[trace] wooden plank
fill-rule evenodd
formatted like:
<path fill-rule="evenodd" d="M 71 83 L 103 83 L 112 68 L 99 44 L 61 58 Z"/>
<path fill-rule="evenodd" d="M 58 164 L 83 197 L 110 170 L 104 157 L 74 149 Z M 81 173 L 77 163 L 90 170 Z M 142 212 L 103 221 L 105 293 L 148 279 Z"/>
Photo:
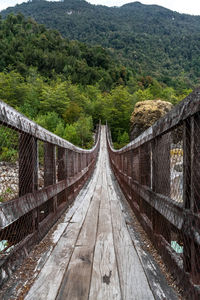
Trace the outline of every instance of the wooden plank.
<path fill-rule="evenodd" d="M 55 299 L 65 271 L 70 259 L 73 252 L 80 228 L 84 220 L 85 214 L 87 210 L 89 203 L 89 198 L 87 204 L 85 200 L 83 205 L 77 211 L 63 234 L 44 267 L 40 273 L 36 281 L 30 290 L 28 294 L 25 299 Z"/>
<path fill-rule="evenodd" d="M 52 300 L 56 298 L 57 294 L 63 278 L 63 276 L 71 258 L 83 223 L 86 216 L 87 211 L 89 207 L 91 200 L 99 174 L 99 169 L 100 168 L 96 167 L 94 174 L 83 195 L 83 199 L 71 219 L 69 219 L 69 216 L 64 219 L 70 221 L 64 232 L 60 238 L 52 253 L 31 289 L 25 299 L 27 300 L 31 299 Z"/>
<path fill-rule="evenodd" d="M 63 222 L 58 225 L 58 226 L 52 235 L 52 242 L 56 244 L 62 235 L 68 224 L 79 207 L 84 200 L 84 198 L 86 195 L 88 191 L 87 184 L 79 193 L 72 205 L 65 214 L 64 217 Z"/>
<path fill-rule="evenodd" d="M 67 218 L 68 224 L 66 229 L 58 240 L 58 243 L 40 273 L 35 283 L 32 287 L 25 299 L 27 300 L 32 299 L 50 300 L 57 299 L 118 299 L 154 299 L 150 289 L 143 269 L 128 232 L 121 210 L 116 193 L 113 188 L 108 166 L 108 158 L 105 145 L 105 127 L 102 133 L 100 156 L 97 167 L 91 182 L 88 186 L 86 194 L 71 219 Z"/>
<path fill-rule="evenodd" d="M 47 261 L 44 267 L 41 271 L 35 282 L 28 293 L 25 299 L 28 300 L 40 300 L 51 300 L 55 299 L 66 269 L 69 263 L 71 257 L 73 253 L 74 249 L 78 236 L 86 215 L 94 190 L 95 183 L 98 175 L 96 169 L 94 175 L 91 181 L 88 185 L 84 198 L 80 205 L 71 219 L 69 224 L 59 240 L 52 253 L 52 254 Z"/>
<path fill-rule="evenodd" d="M 93 260 L 94 249 L 96 238 L 97 226 L 99 210 L 100 200 L 100 191 L 101 187 L 98 187 L 95 191 L 94 196 L 90 205 L 85 221 L 83 225 L 78 239 L 76 243 L 74 251 L 68 267 L 63 279 L 61 287 L 58 294 L 57 299 L 78 299 L 88 299 L 90 284 L 91 275 Z"/>
<path fill-rule="evenodd" d="M 154 259 L 149 252 L 144 249 L 143 241 L 140 235 L 135 227 L 135 217 L 128 202 L 122 192 L 119 186 L 117 180 L 113 184 L 120 198 L 120 202 L 122 205 L 122 210 L 129 233 L 143 267 L 153 294 L 156 300 L 161 300 L 166 299 L 175 300 L 179 299 L 175 292 L 168 284 L 165 277 L 161 271 L 158 265 Z"/>
<path fill-rule="evenodd" d="M 76 243 L 74 251 L 64 277 L 56 299 L 69 299 L 78 300 L 82 299 L 84 300 L 88 299 L 88 297 L 90 286 L 92 268 L 93 262 L 94 250 L 96 239 L 97 226 L 98 222 L 99 210 L 101 196 L 102 178 L 102 171 L 101 167 L 102 161 L 102 151 L 101 149 L 97 170 L 98 176 L 97 180 L 94 185 L 96 185 L 91 203 L 89 208 L 83 225 Z"/>
<path fill-rule="evenodd" d="M 113 241 L 113 237 L 111 220 L 110 211 L 110 207 L 108 199 L 108 193 L 107 191 L 108 187 L 106 179 L 105 168 L 106 170 L 105 161 L 104 159 L 103 171 L 104 169 L 103 178 L 103 182 L 101 198 L 101 203 L 99 217 L 99 221 L 97 237 L 94 256 L 92 278 L 91 283 L 91 287 L 89 297 L 90 300 L 97 299 L 111 299 L 116 300 L 121 299 L 121 293 L 116 260 Z"/>
<path fill-rule="evenodd" d="M 63 278 L 61 287 L 59 291 L 58 295 L 56 299 L 59 300 L 63 299 L 76 300 L 84 300 L 88 299 L 89 288 L 90 284 L 90 276 L 92 267 L 93 255 L 94 248 L 86 246 L 81 246 L 80 248 L 76 247 L 73 254 L 68 268 Z"/>
<path fill-rule="evenodd" d="M 111 213 L 112 225 L 114 237 L 114 244 L 117 261 L 120 280 L 122 295 L 122 299 L 154 299 L 154 298 L 144 271 L 137 253 L 134 247 L 130 236 L 123 216 L 121 210 L 119 202 L 118 197 L 113 187 L 112 181 L 107 162 L 107 178 L 109 186 L 109 189 L 108 189 L 111 207 Z"/>
<path fill-rule="evenodd" d="M 152 290 L 154 296 L 156 300 L 170 299 L 171 300 L 178 300 L 178 297 L 174 291 L 168 284 L 164 276 L 156 262 L 154 260 L 152 256 L 143 249 L 142 244 L 142 243 L 137 236 L 137 234 L 134 229 L 132 225 L 127 225 L 130 235 L 134 244 L 139 257 L 144 269 L 146 274 L 147 274 L 149 284 Z"/>

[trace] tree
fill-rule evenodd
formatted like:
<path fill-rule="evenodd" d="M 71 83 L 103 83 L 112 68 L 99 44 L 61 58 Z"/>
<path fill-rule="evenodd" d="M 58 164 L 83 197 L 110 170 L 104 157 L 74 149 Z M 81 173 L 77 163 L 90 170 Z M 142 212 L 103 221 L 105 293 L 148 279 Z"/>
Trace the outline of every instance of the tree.
<path fill-rule="evenodd" d="M 68 109 L 67 108 L 64 114 L 63 113 L 63 118 L 66 123 L 71 124 L 75 122 L 79 119 L 80 116 L 83 112 L 82 108 L 76 103 L 70 102 Z"/>
<path fill-rule="evenodd" d="M 67 124 L 64 132 L 64 138 L 75 145 L 80 145 L 81 141 L 79 136 L 77 135 L 77 131 L 75 126 L 72 124 Z"/>
<path fill-rule="evenodd" d="M 86 146 L 92 142 L 92 132 L 93 126 L 92 117 L 87 117 L 81 116 L 78 121 L 74 124 L 76 129 L 76 132 L 80 139 L 81 143 L 80 145 L 83 147 L 88 147 Z"/>
<path fill-rule="evenodd" d="M 55 131 L 58 125 L 59 124 L 63 122 L 61 118 L 59 118 L 58 114 L 55 112 L 47 112 L 46 114 L 42 115 L 38 115 L 38 116 L 35 120 L 38 124 L 50 131 L 53 132 Z"/>
<path fill-rule="evenodd" d="M 113 140 L 116 141 L 119 133 L 123 132 L 124 131 L 128 132 L 129 130 L 130 118 L 132 111 L 133 111 L 136 100 L 134 96 L 134 95 L 129 94 L 127 88 L 125 88 L 121 86 L 119 86 L 112 90 L 110 95 L 106 95 L 105 106 L 105 115 L 110 126 L 112 130 L 112 132 Z"/>
<path fill-rule="evenodd" d="M 54 84 L 49 85 L 45 85 L 41 93 L 40 100 L 41 109 L 43 112 L 47 111 L 56 112 L 61 118 L 66 111 L 66 110 L 69 106 L 69 98 L 67 97 L 66 86 L 65 82 L 59 82 L 59 81 Z"/>

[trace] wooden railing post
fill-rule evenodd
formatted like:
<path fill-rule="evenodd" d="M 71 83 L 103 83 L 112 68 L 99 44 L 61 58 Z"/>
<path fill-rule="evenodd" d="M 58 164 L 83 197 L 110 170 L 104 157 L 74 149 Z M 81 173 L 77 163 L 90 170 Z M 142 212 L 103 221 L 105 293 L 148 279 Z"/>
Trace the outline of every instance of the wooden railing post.
<path fill-rule="evenodd" d="M 140 147 L 140 183 L 143 185 L 150 187 L 151 185 L 151 154 L 150 143 L 146 143 Z"/>
<path fill-rule="evenodd" d="M 82 153 L 78 153 L 78 173 L 80 173 L 82 169 Z"/>
<path fill-rule="evenodd" d="M 67 153 L 67 170 L 68 178 L 73 178 L 74 176 L 74 152 L 72 150 L 68 150 Z M 74 191 L 74 187 L 73 186 L 69 186 L 71 187 L 68 187 L 68 199 L 70 205 L 73 200 Z"/>
<path fill-rule="evenodd" d="M 36 138 L 30 135 L 25 133 L 21 133 L 19 137 L 19 196 L 22 196 L 28 193 L 31 193 L 38 189 L 38 157 L 37 140 Z"/>
<path fill-rule="evenodd" d="M 74 158 L 73 156 L 74 160 L 74 175 L 77 175 L 78 171 L 78 153 L 76 152 L 74 152 Z"/>
<path fill-rule="evenodd" d="M 162 194 L 166 196 L 170 196 L 170 133 L 157 137 L 153 142 L 152 152 L 153 166 L 152 175 L 152 179 L 153 191 L 157 193 Z M 162 217 L 160 215 L 155 209 L 154 211 L 153 216 L 153 229 L 155 233 L 160 234 L 170 243 L 171 241 L 171 236 L 170 229 L 166 220 Z"/>
<path fill-rule="evenodd" d="M 67 172 L 67 149 L 60 147 L 58 147 L 58 181 L 66 180 L 68 175 Z M 60 203 L 66 201 L 67 201 L 67 189 L 66 189 L 59 195 L 58 196 L 58 203 Z"/>
<path fill-rule="evenodd" d="M 56 149 L 55 145 L 48 143 L 44 143 L 44 185 L 45 187 L 53 184 L 56 183 Z"/>
<path fill-rule="evenodd" d="M 86 158 L 86 153 L 83 153 L 82 156 L 82 170 L 86 170 L 85 169 L 87 165 Z M 86 174 L 84 175 L 83 176 L 83 181 L 84 183 L 87 176 L 87 174 Z"/>
<path fill-rule="evenodd" d="M 132 199 L 132 195 L 131 182 L 132 169 L 131 171 L 132 159 L 132 152 L 130 149 L 127 154 L 127 169 L 128 185 L 128 189 L 129 203 Z M 116 158 L 117 158 L 116 164 L 117 162 L 117 166 L 119 169 L 119 155 L 118 154 Z"/>
<path fill-rule="evenodd" d="M 184 270 L 187 272 L 191 272 L 191 241 L 188 236 L 184 231 L 188 228 L 187 222 L 188 223 L 187 217 L 188 218 L 187 212 L 191 211 L 190 210 L 191 204 L 191 119 L 184 121 L 183 130 L 183 205 L 185 210 L 183 228 L 183 262 Z"/>
<path fill-rule="evenodd" d="M 60 147 L 58 147 L 58 181 L 60 181 L 66 179 L 67 179 L 68 174 L 67 173 L 67 149 Z"/>
<path fill-rule="evenodd" d="M 88 153 L 87 156 L 87 166 L 89 169 L 89 175 L 91 172 L 91 166 L 90 164 L 91 160 L 91 153 Z M 90 165 L 90 167 L 88 166 Z"/>
<path fill-rule="evenodd" d="M 146 186 L 150 187 L 151 185 L 151 155 L 150 151 L 151 151 L 150 147 L 150 143 L 147 143 L 139 147 L 139 177 L 140 175 L 139 182 L 140 184 Z M 142 213 L 145 211 L 145 203 L 142 197 L 140 195 L 140 209 Z M 151 211 L 150 213 L 149 211 L 148 216 L 152 222 Z M 147 207 L 147 204 L 146 205 Z"/>
<path fill-rule="evenodd" d="M 85 152 L 83 155 L 83 168 L 85 169 L 87 166 L 87 155 Z"/>
<path fill-rule="evenodd" d="M 33 193 L 33 192 L 38 190 L 38 166 L 39 168 L 38 161 L 38 146 L 37 139 L 34 137 L 28 134 L 24 133 L 20 133 L 19 138 L 19 197 L 20 197 L 28 193 Z M 29 227 L 31 227 L 33 231 L 38 229 L 39 220 L 39 216 L 37 208 L 32 211 L 32 220 L 30 220 L 31 224 L 33 224 Z M 25 225 L 28 227 L 28 224 Z"/>
<path fill-rule="evenodd" d="M 56 146 L 52 144 L 46 142 L 45 144 L 44 142 L 44 187 L 55 184 L 56 182 Z M 53 202 L 53 208 L 54 212 L 56 211 L 57 207 L 57 197 L 54 197 Z"/>
<path fill-rule="evenodd" d="M 140 181 L 139 162 L 139 148 L 132 150 L 132 180 L 138 182 Z M 132 193 L 132 200 L 134 203 L 134 205 L 137 210 L 138 213 L 139 211 L 139 195 L 133 188 Z"/>
<path fill-rule="evenodd" d="M 189 215 L 199 214 L 200 210 L 200 138 L 199 140 L 200 132 L 200 115 L 197 114 L 184 122 L 184 146 L 183 157 L 184 161 L 183 176 L 184 179 L 183 184 L 183 202 L 185 210 L 184 218 L 183 231 L 183 239 L 184 249 L 183 256 L 184 268 L 186 272 L 191 272 L 191 277 L 194 284 L 200 284 L 200 264 L 199 260 L 200 254 L 200 246 L 195 243 L 194 239 L 194 235 L 190 236 L 188 233 L 192 227 L 198 228 L 198 220 L 195 219 L 195 217 L 189 218 Z"/>
<path fill-rule="evenodd" d="M 73 152 L 72 150 L 68 150 L 67 153 L 67 171 L 68 177 L 73 177 L 74 175 L 74 166 L 73 161 L 74 163 L 73 158 Z"/>

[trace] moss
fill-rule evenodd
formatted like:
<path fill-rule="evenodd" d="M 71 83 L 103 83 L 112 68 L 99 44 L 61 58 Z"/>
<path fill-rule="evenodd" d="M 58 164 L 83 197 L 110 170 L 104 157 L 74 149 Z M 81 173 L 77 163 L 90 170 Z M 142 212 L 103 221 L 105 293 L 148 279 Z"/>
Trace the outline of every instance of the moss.
<path fill-rule="evenodd" d="M 164 101 L 160 100 L 145 100 L 147 101 L 142 101 L 137 103 L 131 117 L 131 140 L 135 139 L 138 136 L 144 131 L 151 126 L 160 118 L 163 116 L 172 109 L 173 105 L 169 102 Z"/>

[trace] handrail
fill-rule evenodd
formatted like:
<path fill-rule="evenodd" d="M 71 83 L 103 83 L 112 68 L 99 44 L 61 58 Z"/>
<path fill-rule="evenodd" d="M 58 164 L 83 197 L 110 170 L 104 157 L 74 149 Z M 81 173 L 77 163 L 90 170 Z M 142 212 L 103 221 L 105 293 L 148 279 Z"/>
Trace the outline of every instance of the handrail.
<path fill-rule="evenodd" d="M 200 295 L 200 264 L 199 260 L 200 254 L 200 198 L 199 194 L 200 188 L 200 88 L 197 88 L 187 97 L 157 122 L 138 137 L 120 150 L 115 150 L 112 145 L 111 136 L 107 127 L 107 142 L 111 166 L 116 177 L 131 207 L 145 230 L 165 261 L 168 268 L 175 276 L 178 282 L 186 295 L 193 297 L 193 299 L 199 299 Z"/>
<path fill-rule="evenodd" d="M 47 130 L 14 109 L 7 104 L 0 100 L 0 124 L 6 124 L 6 126 L 9 126 L 15 130 L 29 134 L 42 141 L 50 143 L 60 147 L 67 148 L 67 149 L 82 153 L 90 153 L 94 151 L 95 147 L 97 147 L 97 143 L 90 149 L 89 150 L 80 148 L 80 147 L 74 145 L 68 141 L 58 136 Z"/>
<path fill-rule="evenodd" d="M 12 166 L 17 169 L 18 174 L 17 183 L 17 191 L 10 200 L 0 203 L 0 242 L 6 243 L 5 251 L 0 246 L 0 286 L 2 286 L 12 273 L 23 261 L 27 254 L 31 251 L 33 246 L 38 243 L 73 201 L 85 183 L 91 175 L 94 169 L 100 145 L 100 123 L 95 144 L 92 149 L 86 150 L 78 147 L 50 132 L 29 119 L 5 103 L 0 100 L 0 133 L 6 135 L 8 131 L 13 131 L 18 140 L 17 146 L 18 152 L 18 158 L 17 163 Z M 8 178 L 5 184 L 8 191 L 12 189 L 12 184 Z M 40 179 L 42 182 L 39 187 L 39 176 L 41 172 L 43 175 Z M 2 191 L 0 185 L 0 196 Z"/>

